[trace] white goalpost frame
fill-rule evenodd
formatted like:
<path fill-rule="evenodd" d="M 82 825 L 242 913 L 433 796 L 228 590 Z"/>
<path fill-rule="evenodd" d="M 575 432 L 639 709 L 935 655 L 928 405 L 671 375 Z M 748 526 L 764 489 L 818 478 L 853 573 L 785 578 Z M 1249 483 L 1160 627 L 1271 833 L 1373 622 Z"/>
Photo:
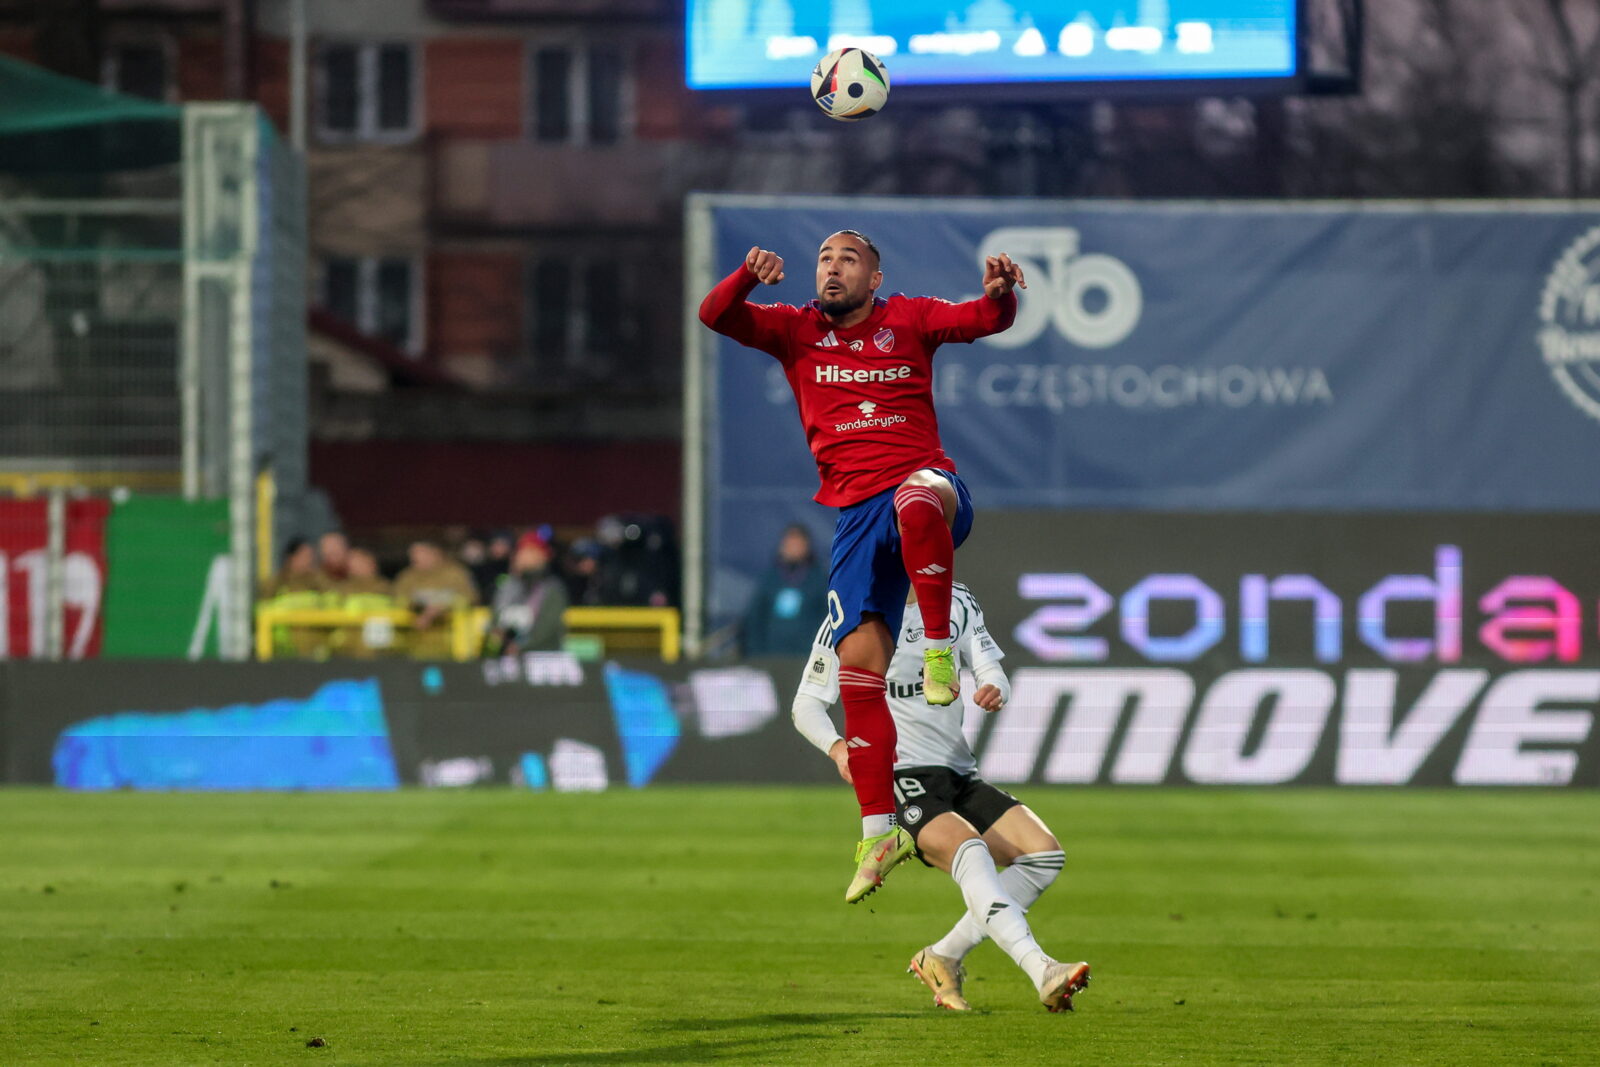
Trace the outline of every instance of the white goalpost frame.
<path fill-rule="evenodd" d="M 707 331 L 698 322 L 697 307 L 713 283 L 711 197 L 693 192 L 686 198 L 683 338 L 684 352 L 684 393 L 682 518 L 683 584 L 682 593 L 685 654 L 692 659 L 702 655 L 705 635 L 706 549 L 707 420 L 715 399 L 708 395 L 714 387 L 714 353 L 709 346 Z"/>
<path fill-rule="evenodd" d="M 229 501 L 229 555 L 228 594 L 219 618 L 220 653 L 224 659 L 248 660 L 252 647 L 255 505 L 253 444 L 254 348 L 252 302 L 259 237 L 258 197 L 259 130 L 255 107 L 241 104 L 192 104 L 183 106 L 184 290 L 180 364 L 183 493 L 186 499 L 225 494 Z M 225 353 L 205 352 L 203 291 L 207 282 L 220 282 L 227 288 L 228 328 Z M 219 405 L 226 413 L 225 463 L 207 462 L 205 432 L 205 414 Z M 206 363 L 219 360 L 228 370 L 225 396 L 209 395 L 204 386 Z M 222 194 L 224 169 L 237 170 L 237 202 Z M 227 255 L 218 255 L 215 242 L 220 233 L 227 233 Z M 226 140 L 233 139 L 238 153 L 234 160 L 225 160 Z"/>

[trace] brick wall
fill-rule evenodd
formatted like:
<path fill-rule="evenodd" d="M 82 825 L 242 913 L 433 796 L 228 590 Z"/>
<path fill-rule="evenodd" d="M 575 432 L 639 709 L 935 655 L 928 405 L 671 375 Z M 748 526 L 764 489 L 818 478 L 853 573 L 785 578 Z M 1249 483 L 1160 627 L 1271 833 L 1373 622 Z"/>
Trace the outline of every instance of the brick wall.
<path fill-rule="evenodd" d="M 681 500 L 680 443 L 674 440 L 608 442 L 556 441 L 541 443 L 377 441 L 312 441 L 310 448 L 311 482 L 326 492 L 347 526 L 464 524 L 482 526 L 521 525 L 548 522 L 558 525 L 588 525 L 604 514 L 632 511 L 678 516 Z"/>
<path fill-rule="evenodd" d="M 427 348 L 442 357 L 466 355 L 511 355 L 522 344 L 522 264 L 519 256 L 509 253 L 469 250 L 433 252 L 428 258 L 427 276 L 430 334 Z"/>
<path fill-rule="evenodd" d="M 256 100 L 282 133 L 288 129 L 289 93 L 289 49 L 287 41 L 271 38 L 257 37 L 255 44 Z"/>
<path fill-rule="evenodd" d="M 176 80 L 179 97 L 183 102 L 223 100 L 227 98 L 224 73 L 224 52 L 220 36 L 188 34 L 179 38 L 178 46 Z"/>
<path fill-rule="evenodd" d="M 498 38 L 447 38 L 428 41 L 424 54 L 424 82 L 428 131 L 447 136 L 490 139 L 520 137 L 523 131 L 524 53 L 521 40 Z"/>

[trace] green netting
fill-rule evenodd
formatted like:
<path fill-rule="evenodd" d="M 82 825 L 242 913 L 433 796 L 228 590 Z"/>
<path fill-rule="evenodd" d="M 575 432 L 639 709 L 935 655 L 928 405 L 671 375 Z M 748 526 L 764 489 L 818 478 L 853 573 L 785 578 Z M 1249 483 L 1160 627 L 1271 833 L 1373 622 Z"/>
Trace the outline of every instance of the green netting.
<path fill-rule="evenodd" d="M 111 92 L 95 85 L 58 75 L 0 54 L 0 135 L 45 131 L 141 120 L 177 121 L 181 110 L 176 106 Z"/>

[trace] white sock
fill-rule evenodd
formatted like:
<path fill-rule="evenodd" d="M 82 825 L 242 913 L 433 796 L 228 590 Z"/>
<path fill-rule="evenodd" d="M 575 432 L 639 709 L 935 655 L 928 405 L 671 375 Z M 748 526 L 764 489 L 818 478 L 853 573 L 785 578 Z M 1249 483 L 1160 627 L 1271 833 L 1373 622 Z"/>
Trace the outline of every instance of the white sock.
<path fill-rule="evenodd" d="M 951 875 L 960 887 L 970 915 L 976 918 L 986 934 L 1025 972 L 1037 988 L 1043 980 L 1045 969 L 1051 961 L 1036 942 L 1027 923 L 1024 910 L 1003 886 L 986 843 L 980 838 L 971 838 L 959 846 L 952 861 Z"/>
<path fill-rule="evenodd" d="M 1004 870 L 999 872 L 1000 883 L 1026 913 L 1047 888 L 1052 884 L 1064 866 L 1064 853 L 1059 850 L 1020 855 Z M 946 935 L 930 948 L 935 954 L 961 960 L 988 936 L 981 925 L 969 913 L 964 915 Z"/>
<path fill-rule="evenodd" d="M 868 815 L 862 817 L 862 830 L 863 838 L 875 837 L 889 832 L 894 828 L 896 817 L 892 812 L 888 814 Z"/>

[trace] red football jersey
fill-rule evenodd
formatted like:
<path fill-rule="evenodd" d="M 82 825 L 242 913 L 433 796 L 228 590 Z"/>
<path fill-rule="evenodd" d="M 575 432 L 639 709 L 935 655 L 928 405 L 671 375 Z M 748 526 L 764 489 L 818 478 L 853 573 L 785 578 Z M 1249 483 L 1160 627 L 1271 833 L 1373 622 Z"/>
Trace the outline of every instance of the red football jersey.
<path fill-rule="evenodd" d="M 998 300 L 983 297 L 959 304 L 936 298 L 897 295 L 875 299 L 871 315 L 848 330 L 834 327 L 814 300 L 805 306 L 748 304 L 746 298 L 759 282 L 755 274 L 742 265 L 710 292 L 701 305 L 700 318 L 708 327 L 747 346 L 767 352 L 782 362 L 822 481 L 816 502 L 843 508 L 903 482 L 910 473 L 923 468 L 957 469 L 941 447 L 932 393 L 932 355 L 941 343 L 968 342 L 1009 328 L 1017 312 L 1014 292 Z"/>

